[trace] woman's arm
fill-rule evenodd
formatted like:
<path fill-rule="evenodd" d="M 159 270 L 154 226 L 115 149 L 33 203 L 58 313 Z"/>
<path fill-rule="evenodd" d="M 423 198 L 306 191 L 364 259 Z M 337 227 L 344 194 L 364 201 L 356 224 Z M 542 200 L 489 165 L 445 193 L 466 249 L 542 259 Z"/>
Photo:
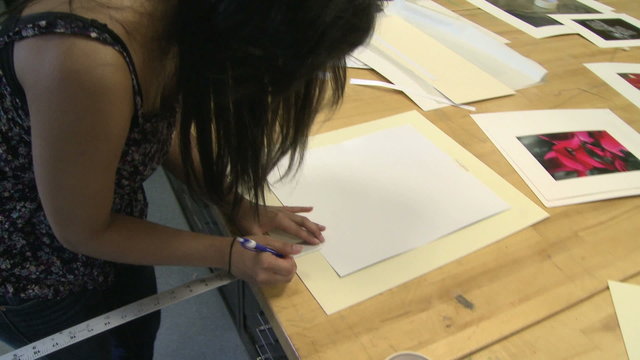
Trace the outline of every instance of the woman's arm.
<path fill-rule="evenodd" d="M 49 35 L 16 42 L 15 53 L 16 73 L 25 91 L 29 107 L 32 136 L 33 163 L 38 191 L 47 218 L 56 236 L 62 244 L 71 250 L 89 256 L 123 263 L 159 265 L 164 264 L 220 267 L 227 268 L 230 238 L 217 237 L 177 230 L 131 217 L 111 213 L 116 171 L 129 128 L 134 109 L 132 87 L 128 69 L 122 57 L 109 47 L 88 39 L 66 36 Z M 248 251 L 235 251 L 234 258 L 242 268 L 235 271 L 249 281 L 266 283 L 288 281 L 295 271 L 295 264 L 291 258 L 280 259 L 273 257 L 258 261 L 267 254 L 255 254 Z M 269 244 L 285 254 L 297 253 L 298 249 L 284 244 Z"/>

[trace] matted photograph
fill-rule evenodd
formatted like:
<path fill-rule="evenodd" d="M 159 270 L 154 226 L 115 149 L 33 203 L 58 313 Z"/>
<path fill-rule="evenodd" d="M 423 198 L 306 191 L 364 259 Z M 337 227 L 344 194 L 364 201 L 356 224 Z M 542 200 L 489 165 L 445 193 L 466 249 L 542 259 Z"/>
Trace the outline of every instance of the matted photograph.
<path fill-rule="evenodd" d="M 471 3 L 488 12 L 506 22 L 526 32 L 532 36 L 538 38 L 567 34 L 576 32 L 576 30 L 553 18 L 549 15 L 558 14 L 603 14 L 610 13 L 614 10 L 608 6 L 593 0 L 467 0 Z"/>
<path fill-rule="evenodd" d="M 598 46 L 603 48 L 640 46 L 640 20 L 634 18 L 625 14 L 611 14 L 589 14 L 567 15 L 550 15 L 550 16 L 568 26 L 575 29 L 577 33 Z"/>
<path fill-rule="evenodd" d="M 472 117 L 510 163 L 545 206 L 550 207 L 566 205 L 640 194 L 640 134 L 608 109 L 577 109 L 573 110 L 544 110 L 478 114 L 471 114 Z"/>
<path fill-rule="evenodd" d="M 618 75 L 622 77 L 626 82 L 636 89 L 640 90 L 640 73 L 619 73 Z"/>
<path fill-rule="evenodd" d="M 588 68 L 613 88 L 623 96 L 637 106 L 640 107 L 640 63 L 588 63 L 584 65 Z"/>
<path fill-rule="evenodd" d="M 620 172 L 640 170 L 640 160 L 628 151 L 625 147 L 606 131 L 578 131 L 548 134 L 520 136 L 516 137 L 530 153 L 555 180 L 560 180 Z"/>

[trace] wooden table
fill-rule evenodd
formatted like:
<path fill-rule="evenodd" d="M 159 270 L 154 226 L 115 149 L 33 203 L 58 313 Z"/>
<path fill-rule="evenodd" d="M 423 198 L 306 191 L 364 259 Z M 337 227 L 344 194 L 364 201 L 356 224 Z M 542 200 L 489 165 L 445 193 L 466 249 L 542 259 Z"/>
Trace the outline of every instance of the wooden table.
<path fill-rule="evenodd" d="M 254 290 L 290 358 L 313 359 L 382 359 L 403 349 L 419 352 L 433 359 L 625 359 L 626 353 L 607 285 L 607 279 L 640 284 L 640 196 L 546 209 L 550 218 L 414 280 L 330 316 L 326 315 L 300 280 L 296 278 L 286 287 L 264 288 Z M 609 108 L 636 130 L 640 130 L 640 110 L 581 64 L 591 62 L 640 62 L 640 48 L 622 49 L 601 49 L 576 34 L 543 39 L 535 39 L 462 0 L 438 0 L 441 4 L 510 40 L 513 49 L 539 63 L 549 71 L 541 84 L 519 91 L 513 96 L 474 103 L 478 113 L 489 112 L 546 109 Z M 542 204 L 470 117 L 468 111 L 452 107 L 422 113 L 427 118 L 541 207 Z M 328 121 L 317 124 L 315 134 L 388 116 L 418 108 L 408 98 L 397 92 L 376 88 L 348 86 L 343 107 Z M 605 0 L 619 12 L 640 18 L 640 0 Z M 372 70 L 350 70 L 350 77 L 382 79 Z M 463 305 L 455 299 L 460 295 L 472 302 L 473 307 Z"/>

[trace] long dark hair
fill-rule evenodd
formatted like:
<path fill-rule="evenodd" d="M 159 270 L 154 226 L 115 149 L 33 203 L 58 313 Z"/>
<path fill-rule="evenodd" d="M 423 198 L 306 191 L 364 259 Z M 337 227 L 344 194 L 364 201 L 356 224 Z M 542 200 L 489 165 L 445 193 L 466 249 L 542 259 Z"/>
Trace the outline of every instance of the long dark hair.
<path fill-rule="evenodd" d="M 177 44 L 178 56 L 176 91 L 180 121 L 177 133 L 184 172 L 188 185 L 208 196 L 210 200 L 219 205 L 231 202 L 231 212 L 244 196 L 257 203 L 263 203 L 268 174 L 285 155 L 289 154 L 290 160 L 286 174 L 300 164 L 305 150 L 309 131 L 316 116 L 324 104 L 337 107 L 343 96 L 346 79 L 345 56 L 367 39 L 374 27 L 376 16 L 382 9 L 383 0 L 179 0 L 173 20 L 164 29 L 168 42 Z M 18 13 L 35 0 L 21 0 L 4 13 Z M 194 147 L 202 169 L 201 173 L 197 171 L 194 158 Z M 74 0 L 69 0 L 70 12 Z"/>
<path fill-rule="evenodd" d="M 336 107 L 342 99 L 346 80 L 345 55 L 367 40 L 374 26 L 376 16 L 382 6 L 381 0 L 209 0 L 209 1 L 180 1 L 176 27 L 179 50 L 178 83 L 181 113 L 179 132 L 182 161 L 191 184 L 199 185 L 215 203 L 221 204 L 231 199 L 234 209 L 243 195 L 258 203 L 263 203 L 268 174 L 285 155 L 290 154 L 288 170 L 295 169 L 302 159 L 313 120 L 325 102 Z M 192 153 L 192 134 L 202 168 L 201 176 L 196 173 Z"/>

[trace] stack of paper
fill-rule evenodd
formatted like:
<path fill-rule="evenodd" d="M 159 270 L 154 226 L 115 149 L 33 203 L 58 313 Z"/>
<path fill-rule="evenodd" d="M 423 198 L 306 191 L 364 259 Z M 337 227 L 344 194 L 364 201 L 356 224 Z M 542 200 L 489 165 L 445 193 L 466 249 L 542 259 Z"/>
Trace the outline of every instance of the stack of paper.
<path fill-rule="evenodd" d="M 540 81 L 546 73 L 542 67 L 512 50 L 504 44 L 505 40 L 429 1 L 407 2 L 400 0 L 392 2 L 386 10 L 386 14 L 380 18 L 370 42 L 356 50 L 352 55 L 377 71 L 400 89 L 425 111 L 453 104 L 462 104 L 514 94 L 515 90 L 530 86 Z"/>
<path fill-rule="evenodd" d="M 513 90 L 446 47 L 399 17 L 387 15 L 379 19 L 375 32 L 369 44 L 353 53 L 355 57 L 367 64 L 404 90 L 406 94 L 424 110 L 442 106 L 442 102 L 439 103 L 421 95 L 423 93 L 444 98 L 443 102 L 466 103 L 514 94 Z"/>
<path fill-rule="evenodd" d="M 388 8 L 386 12 L 400 17 L 422 31 L 479 68 L 514 90 L 526 88 L 540 82 L 547 72 L 544 68 L 532 60 L 521 55 L 506 45 L 509 41 L 462 17 L 431 0 L 401 0 L 393 2 Z"/>

